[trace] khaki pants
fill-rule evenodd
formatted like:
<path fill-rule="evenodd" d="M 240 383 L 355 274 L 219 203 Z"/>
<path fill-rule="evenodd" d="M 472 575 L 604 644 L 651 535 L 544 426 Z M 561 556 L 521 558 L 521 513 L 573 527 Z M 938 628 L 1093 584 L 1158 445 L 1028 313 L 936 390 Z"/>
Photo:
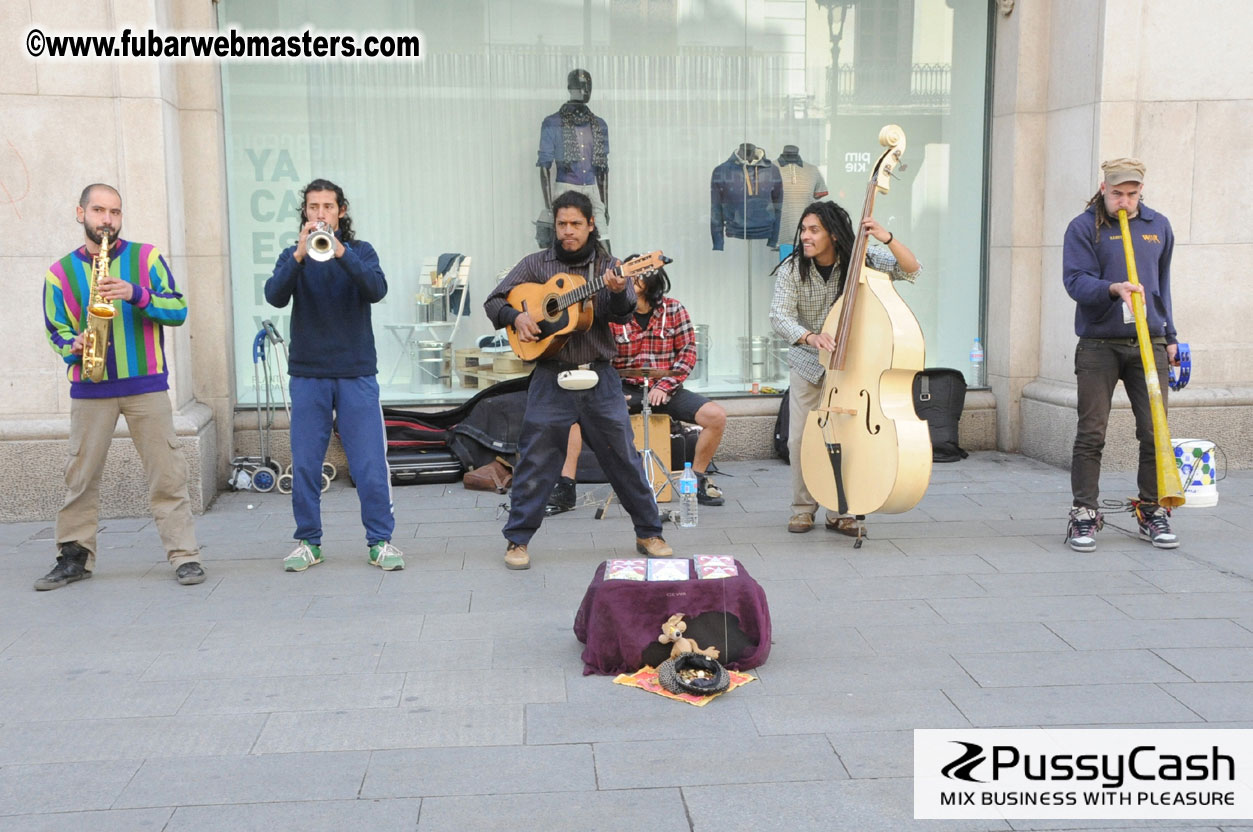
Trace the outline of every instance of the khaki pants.
<path fill-rule="evenodd" d="M 801 442 L 808 414 L 819 406 L 823 385 L 811 383 L 792 369 L 789 376 L 789 427 L 788 444 L 792 481 L 792 513 L 815 515 L 819 505 L 804 484 L 801 464 Z M 838 516 L 838 511 L 827 509 L 826 519 L 833 522 Z"/>
<path fill-rule="evenodd" d="M 175 566 L 200 560 L 188 492 L 188 468 L 174 429 L 172 408 L 166 391 L 124 397 L 71 400 L 70 444 L 65 476 L 67 489 L 66 501 L 57 516 L 56 539 L 58 549 L 62 543 L 76 542 L 90 552 L 87 568 L 94 571 L 99 509 L 100 480 L 119 415 L 125 415 L 132 439 L 144 467 L 154 520 L 171 564 Z"/>

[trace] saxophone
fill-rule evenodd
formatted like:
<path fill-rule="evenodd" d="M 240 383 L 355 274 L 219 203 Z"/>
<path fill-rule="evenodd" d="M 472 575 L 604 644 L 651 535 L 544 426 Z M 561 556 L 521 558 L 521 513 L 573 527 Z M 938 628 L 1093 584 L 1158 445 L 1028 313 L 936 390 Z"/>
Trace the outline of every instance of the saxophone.
<path fill-rule="evenodd" d="M 99 280 L 109 275 L 109 236 L 103 233 L 100 251 L 93 259 L 89 281 L 89 295 L 86 326 L 82 357 L 83 376 L 93 382 L 100 382 L 104 376 L 111 326 L 117 311 L 112 302 L 105 299 L 99 294 Z"/>

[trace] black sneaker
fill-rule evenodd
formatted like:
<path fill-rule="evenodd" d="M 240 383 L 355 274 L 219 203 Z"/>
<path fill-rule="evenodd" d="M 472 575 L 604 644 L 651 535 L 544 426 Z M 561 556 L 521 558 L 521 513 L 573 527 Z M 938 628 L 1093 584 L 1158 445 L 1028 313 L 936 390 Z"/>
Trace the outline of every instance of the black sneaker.
<path fill-rule="evenodd" d="M 1153 502 L 1140 501 L 1135 504 L 1135 512 L 1138 523 L 1140 538 L 1151 542 L 1154 547 L 1165 549 L 1177 548 L 1179 544 L 1176 535 L 1172 533 L 1169 522 L 1169 509 Z"/>
<path fill-rule="evenodd" d="M 93 575 L 86 567 L 90 552 L 76 542 L 68 542 L 60 547 L 61 554 L 57 558 L 57 562 L 49 573 L 36 581 L 33 585 L 35 589 L 41 591 L 53 590 L 74 582 L 89 578 Z"/>
<path fill-rule="evenodd" d="M 201 565 L 197 562 L 189 562 L 181 565 L 177 568 L 175 577 L 178 583 L 182 585 L 194 585 L 203 583 L 206 577 L 205 573 Z"/>
<path fill-rule="evenodd" d="M 570 511 L 575 508 L 577 499 L 575 479 L 561 477 L 554 487 L 545 507 L 545 515 L 549 516 Z"/>
<path fill-rule="evenodd" d="M 710 481 L 707 475 L 701 474 L 697 474 L 698 479 L 697 496 L 698 505 L 713 506 L 722 506 L 725 502 L 721 489 Z"/>
<path fill-rule="evenodd" d="M 1080 552 L 1094 552 L 1096 547 L 1095 535 L 1103 526 L 1103 516 L 1094 509 L 1076 506 L 1070 511 L 1066 542 L 1074 550 Z"/>

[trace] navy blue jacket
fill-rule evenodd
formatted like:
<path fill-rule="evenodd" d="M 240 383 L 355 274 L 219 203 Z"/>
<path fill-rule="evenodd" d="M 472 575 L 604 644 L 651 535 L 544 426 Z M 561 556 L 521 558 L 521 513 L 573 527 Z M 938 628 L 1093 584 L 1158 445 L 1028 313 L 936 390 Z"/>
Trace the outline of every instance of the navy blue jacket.
<path fill-rule="evenodd" d="M 766 239 L 772 248 L 777 245 L 783 197 L 783 185 L 780 169 L 765 157 L 764 152 L 759 147 L 753 159 L 743 160 L 736 152 L 714 169 L 711 178 L 711 236 L 714 250 L 723 250 L 725 235 L 743 239 Z"/>
<path fill-rule="evenodd" d="M 1094 205 L 1070 222 L 1065 233 L 1063 251 L 1063 281 L 1068 294 L 1076 301 L 1075 332 L 1080 337 L 1109 338 L 1135 337 L 1135 323 L 1124 323 L 1121 299 L 1109 295 L 1110 284 L 1129 280 L 1120 229 L 1117 223 L 1097 229 Z M 1177 336 L 1173 318 L 1170 287 L 1170 267 L 1174 241 L 1172 228 L 1166 217 L 1141 204 L 1137 216 L 1128 220 L 1139 281 L 1143 285 L 1148 328 L 1151 336 L 1165 336 L 1168 343 L 1177 343 Z"/>
<path fill-rule="evenodd" d="M 357 240 L 345 244 L 343 256 L 320 263 L 307 255 L 302 264 L 293 257 L 296 246 L 289 247 L 280 254 L 272 276 L 265 284 L 265 297 L 272 306 L 283 308 L 292 303 L 289 355 L 289 374 L 293 376 L 323 378 L 352 378 L 377 374 L 377 358 L 371 320 L 371 305 L 386 296 L 388 287 L 376 253 L 369 243 Z"/>

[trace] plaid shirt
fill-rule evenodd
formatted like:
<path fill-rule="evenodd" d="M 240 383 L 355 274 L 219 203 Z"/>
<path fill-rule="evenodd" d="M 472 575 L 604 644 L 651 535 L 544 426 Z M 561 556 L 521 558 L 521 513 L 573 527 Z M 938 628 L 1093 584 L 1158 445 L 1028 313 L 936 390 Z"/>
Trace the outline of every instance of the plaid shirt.
<path fill-rule="evenodd" d="M 807 280 L 800 280 L 797 273 L 799 258 L 790 258 L 778 269 L 770 315 L 771 321 L 776 333 L 792 345 L 788 353 L 788 363 L 799 375 L 815 384 L 823 383 L 825 373 L 816 348 L 796 343 L 808 333 L 820 332 L 830 309 L 842 293 L 842 282 L 839 278 L 838 263 L 831 280 L 823 280 L 811 263 Z M 871 268 L 887 273 L 892 280 L 905 280 L 912 283 L 922 271 L 921 266 L 914 273 L 905 272 L 885 246 L 870 246 L 867 251 L 866 262 Z"/>
<path fill-rule="evenodd" d="M 688 311 L 676 300 L 666 297 L 661 304 L 653 308 L 646 330 L 641 328 L 633 316 L 626 324 L 610 322 L 610 326 L 617 349 L 617 356 L 613 360 L 614 367 L 672 369 L 674 374 L 654 381 L 653 387 L 671 395 L 680 387 L 694 367 L 697 358 L 695 333 Z M 642 379 L 626 377 L 628 382 L 642 384 Z"/>

